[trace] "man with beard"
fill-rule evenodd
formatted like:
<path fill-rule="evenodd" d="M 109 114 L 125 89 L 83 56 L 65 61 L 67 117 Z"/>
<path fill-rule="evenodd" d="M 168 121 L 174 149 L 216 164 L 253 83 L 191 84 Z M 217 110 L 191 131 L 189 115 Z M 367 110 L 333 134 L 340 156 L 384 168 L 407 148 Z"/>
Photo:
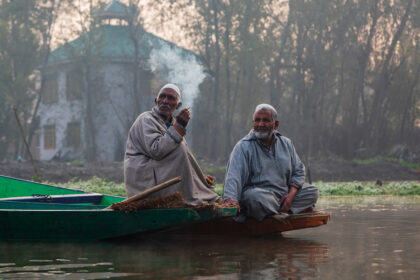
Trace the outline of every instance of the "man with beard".
<path fill-rule="evenodd" d="M 126 145 L 124 165 L 124 177 L 128 198 L 151 187 L 178 176 L 182 176 L 182 181 L 151 195 L 152 197 L 163 196 L 180 191 L 187 203 L 198 204 L 205 202 L 213 202 L 219 199 L 212 186 L 214 179 L 210 176 L 205 176 L 183 138 L 187 132 L 186 128 L 190 119 L 190 112 L 188 108 L 184 108 L 173 118 L 173 112 L 181 106 L 181 90 L 175 84 L 167 84 L 160 89 L 155 100 L 156 105 L 152 110 L 140 114 L 130 129 Z"/>
<path fill-rule="evenodd" d="M 305 168 L 296 152 L 291 140 L 281 135 L 277 130 L 279 123 L 277 119 L 277 112 L 270 104 L 261 104 L 256 107 L 253 117 L 253 130 L 236 144 L 230 156 L 227 169 L 223 193 L 225 203 L 240 204 L 241 214 L 234 218 L 239 222 L 243 222 L 248 216 L 260 221 L 268 216 L 283 213 L 300 213 L 304 211 L 311 211 L 318 198 L 318 189 L 313 186 L 303 186 L 305 178 Z"/>

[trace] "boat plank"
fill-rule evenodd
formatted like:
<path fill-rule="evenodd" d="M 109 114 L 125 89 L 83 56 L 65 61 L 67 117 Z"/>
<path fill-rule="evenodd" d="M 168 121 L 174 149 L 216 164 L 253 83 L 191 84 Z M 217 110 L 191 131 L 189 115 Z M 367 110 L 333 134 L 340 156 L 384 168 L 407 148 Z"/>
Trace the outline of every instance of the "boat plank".
<path fill-rule="evenodd" d="M 26 202 L 32 202 L 53 203 L 62 203 L 66 204 L 79 203 L 90 203 L 97 204 L 101 202 L 103 194 L 95 193 L 82 193 L 84 194 L 79 194 L 57 195 L 37 195 L 18 197 L 14 197 L 0 198 L 0 201 Z"/>

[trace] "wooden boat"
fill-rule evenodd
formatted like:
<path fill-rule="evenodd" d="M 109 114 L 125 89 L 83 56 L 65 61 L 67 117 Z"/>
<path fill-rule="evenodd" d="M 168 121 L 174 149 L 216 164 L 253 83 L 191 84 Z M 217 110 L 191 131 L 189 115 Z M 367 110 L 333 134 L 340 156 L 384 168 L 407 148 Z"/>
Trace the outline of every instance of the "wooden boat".
<path fill-rule="evenodd" d="M 198 212 L 187 208 L 142 210 L 137 212 L 127 213 L 105 208 L 113 203 L 120 202 L 126 198 L 121 197 L 91 193 L 33 182 L 4 176 L 0 176 L 0 240 L 44 239 L 69 240 L 97 240 L 114 238 L 178 226 L 195 222 L 200 222 L 216 218 L 232 216 L 236 214 L 236 208 L 222 208 L 212 211 L 206 211 Z"/>
<path fill-rule="evenodd" d="M 218 219 L 192 224 L 179 228 L 175 228 L 164 230 L 165 232 L 169 232 L 177 234 L 206 234 L 213 235 L 236 236 L 247 236 L 264 235 L 312 227 L 316 227 L 327 224 L 327 223 L 331 214 L 320 211 L 314 211 L 314 212 L 302 214 L 280 215 L 275 215 L 260 221 L 253 219 L 248 219 L 243 223 L 236 222 L 231 218 L 226 218 Z"/>
<path fill-rule="evenodd" d="M 87 192 L 32 182 L 0 175 L 0 222 L 2 226 L 0 233 L 0 240 L 11 239 L 18 239 L 98 240 L 140 235 L 144 233 L 153 232 L 181 234 L 232 235 L 261 235 L 318 226 L 326 224 L 329 218 L 329 214 L 322 212 L 290 215 L 286 216 L 278 215 L 268 218 L 260 222 L 250 219 L 243 223 L 237 223 L 232 218 L 237 212 L 236 208 L 222 208 L 211 211 L 196 211 L 186 208 L 161 209 L 141 210 L 137 212 L 128 213 L 106 209 L 109 205 L 122 201 L 124 197 L 113 196 Z"/>

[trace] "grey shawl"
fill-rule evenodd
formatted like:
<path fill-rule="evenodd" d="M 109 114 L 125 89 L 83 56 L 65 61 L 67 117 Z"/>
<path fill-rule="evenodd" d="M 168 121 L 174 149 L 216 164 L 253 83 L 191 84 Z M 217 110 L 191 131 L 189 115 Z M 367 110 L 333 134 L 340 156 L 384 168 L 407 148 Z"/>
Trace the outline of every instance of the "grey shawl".
<path fill-rule="evenodd" d="M 141 114 L 136 120 L 130 129 L 127 141 L 124 165 L 124 178 L 128 197 L 132 196 L 149 188 L 170 179 L 179 176 L 183 177 L 181 182 L 169 187 L 154 194 L 150 197 L 164 196 L 175 192 L 176 191 L 181 191 L 186 202 L 193 204 L 198 204 L 208 201 L 212 202 L 219 198 L 212 187 L 206 183 L 205 176 L 181 135 L 177 132 L 173 126 L 167 127 L 164 120 L 158 114 L 155 108 L 152 110 Z"/>

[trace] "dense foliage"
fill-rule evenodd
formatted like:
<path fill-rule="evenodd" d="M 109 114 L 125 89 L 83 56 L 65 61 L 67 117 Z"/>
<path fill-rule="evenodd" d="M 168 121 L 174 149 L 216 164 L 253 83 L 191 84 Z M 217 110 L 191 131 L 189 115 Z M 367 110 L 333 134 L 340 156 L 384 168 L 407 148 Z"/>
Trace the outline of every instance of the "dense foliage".
<path fill-rule="evenodd" d="M 7 154 L 16 159 L 17 155 L 25 156 L 25 150 L 22 139 L 22 135 L 18 128 L 18 121 L 22 126 L 26 140 L 31 144 L 35 131 L 38 127 L 38 121 L 37 114 L 44 82 L 40 75 L 48 59 L 51 47 L 52 30 L 61 6 L 66 0 L 45 0 L 41 1 L 33 0 L 6 0 L 0 2 L 0 160 L 4 158 Z"/>
<path fill-rule="evenodd" d="M 420 140 L 420 2 L 413 0 L 338 0 L 330 1 L 308 0 L 177 0 L 160 1 L 121 1 L 137 5 L 142 12 L 142 5 L 150 5 L 156 14 L 149 22 L 156 25 L 171 20 L 177 23 L 179 32 L 189 43 L 188 47 L 200 55 L 209 77 L 201 85 L 201 95 L 196 99 L 193 120 L 193 148 L 196 153 L 209 158 L 225 160 L 236 142 L 250 129 L 253 110 L 258 103 L 272 103 L 279 111 L 280 131 L 293 140 L 303 158 L 329 152 L 347 157 L 360 156 L 371 157 L 401 143 L 416 149 Z M 59 4 L 65 0 L 0 1 L 0 159 L 14 146 L 16 156 L 23 147 L 13 117 L 12 106 L 17 106 L 29 140 L 36 126 L 36 106 L 42 91 L 42 81 L 37 88 L 34 73 L 48 56 L 52 27 L 57 14 L 68 12 L 59 10 Z M 87 1 L 93 11 L 95 3 L 105 1 Z M 89 23 L 89 19 L 80 20 Z"/>
<path fill-rule="evenodd" d="M 275 106 L 279 111 L 280 131 L 294 140 L 301 154 L 312 155 L 328 151 L 351 158 L 357 153 L 369 156 L 384 152 L 397 143 L 415 146 L 420 140 L 419 122 L 420 26 L 420 6 L 417 0 L 337 0 L 333 1 L 301 0 L 265 0 L 249 1 L 221 0 L 199 1 L 190 0 L 156 4 L 155 8 L 163 7 L 161 12 L 167 18 L 172 15 L 177 17 L 184 8 L 186 13 L 193 5 L 198 13 L 190 13 L 184 30 L 209 71 L 209 79 L 202 87 L 202 94 L 196 103 L 195 128 L 194 148 L 209 157 L 227 157 L 236 141 L 250 129 L 253 110 L 258 103 L 267 102 Z"/>

